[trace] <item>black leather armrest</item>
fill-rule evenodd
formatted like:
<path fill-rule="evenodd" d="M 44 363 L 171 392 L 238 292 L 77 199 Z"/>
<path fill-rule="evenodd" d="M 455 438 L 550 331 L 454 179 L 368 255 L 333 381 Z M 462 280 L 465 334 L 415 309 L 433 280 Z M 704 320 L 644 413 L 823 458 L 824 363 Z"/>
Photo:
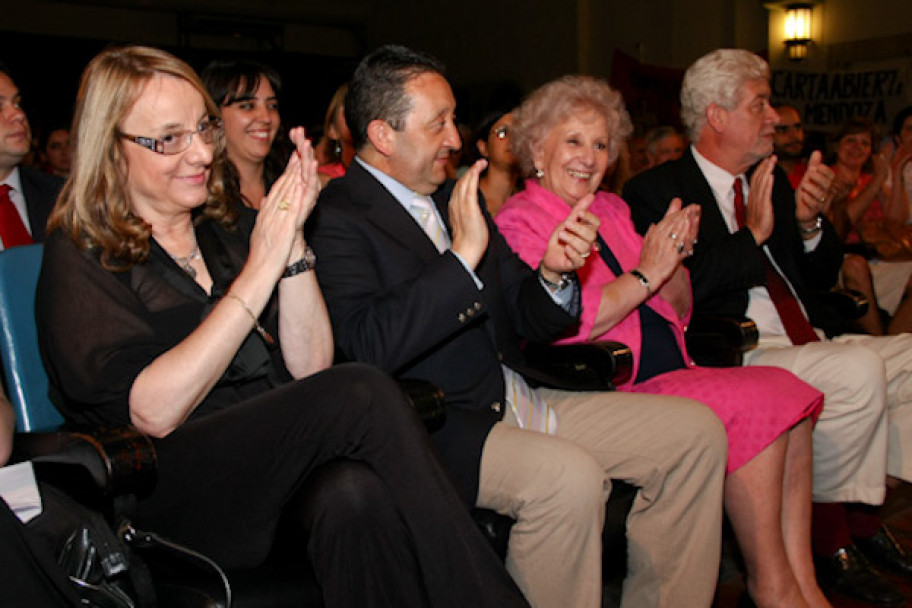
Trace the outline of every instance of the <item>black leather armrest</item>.
<path fill-rule="evenodd" d="M 90 490 L 97 496 L 107 498 L 129 494 L 141 496 L 151 491 L 155 484 L 157 467 L 155 450 L 150 438 L 131 428 L 98 430 L 91 434 L 76 432 L 18 433 L 14 440 L 14 461 L 32 460 L 36 473 L 41 480 L 57 486 L 78 496 L 85 496 Z"/>
<path fill-rule="evenodd" d="M 741 366 L 744 353 L 757 347 L 759 335 L 755 322 L 747 317 L 733 317 L 708 316 L 693 318 L 686 332 L 686 340 L 688 351 L 693 359 L 700 365 L 714 367 L 730 367 Z"/>
<path fill-rule="evenodd" d="M 446 411 L 445 396 L 442 390 L 434 384 L 428 381 L 417 379 L 398 379 L 399 385 L 405 393 L 411 405 L 415 409 L 427 428 L 428 432 L 432 433 L 442 427 L 446 419 Z"/>
<path fill-rule="evenodd" d="M 610 341 L 598 341 L 583 344 L 557 345 L 528 344 L 524 351 L 528 364 L 543 375 L 535 378 L 542 385 L 567 390 L 612 390 L 615 386 L 628 380 L 632 372 L 632 353 L 628 347 L 622 343 Z"/>
<path fill-rule="evenodd" d="M 869 302 L 865 295 L 858 291 L 849 289 L 842 289 L 842 290 L 822 292 L 814 294 L 823 304 L 830 307 L 840 316 L 846 319 L 855 320 L 863 316 L 867 311 L 869 306 Z"/>

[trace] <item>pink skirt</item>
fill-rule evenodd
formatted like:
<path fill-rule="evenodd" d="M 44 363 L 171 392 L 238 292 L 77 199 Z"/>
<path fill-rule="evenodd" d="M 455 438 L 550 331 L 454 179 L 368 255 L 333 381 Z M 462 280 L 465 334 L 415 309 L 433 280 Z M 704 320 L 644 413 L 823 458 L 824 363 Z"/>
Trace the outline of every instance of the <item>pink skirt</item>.
<path fill-rule="evenodd" d="M 656 376 L 645 382 L 624 388 L 628 392 L 687 397 L 703 403 L 710 407 L 722 421 L 727 432 L 729 450 L 727 473 L 737 470 L 769 445 L 778 437 L 805 418 L 810 417 L 816 420 L 823 405 L 823 394 L 787 371 L 776 367 L 751 366 L 747 367 L 717 368 L 699 367 L 681 369 Z"/>

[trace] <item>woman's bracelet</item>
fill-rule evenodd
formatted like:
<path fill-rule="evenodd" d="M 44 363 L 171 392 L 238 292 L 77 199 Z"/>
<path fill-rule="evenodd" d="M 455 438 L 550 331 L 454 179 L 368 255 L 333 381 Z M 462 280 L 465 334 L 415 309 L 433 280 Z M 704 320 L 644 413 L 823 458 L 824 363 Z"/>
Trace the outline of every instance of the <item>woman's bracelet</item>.
<path fill-rule="evenodd" d="M 639 281 L 640 284 L 643 285 L 649 294 L 652 295 L 653 293 L 650 281 L 639 269 L 633 269 L 629 271 L 632 276 Z"/>
<path fill-rule="evenodd" d="M 257 317 L 242 298 L 229 291 L 224 295 L 233 299 L 239 303 L 248 314 L 254 323 L 254 328 L 268 345 L 275 345 L 275 340 L 263 326 L 260 323 Z"/>

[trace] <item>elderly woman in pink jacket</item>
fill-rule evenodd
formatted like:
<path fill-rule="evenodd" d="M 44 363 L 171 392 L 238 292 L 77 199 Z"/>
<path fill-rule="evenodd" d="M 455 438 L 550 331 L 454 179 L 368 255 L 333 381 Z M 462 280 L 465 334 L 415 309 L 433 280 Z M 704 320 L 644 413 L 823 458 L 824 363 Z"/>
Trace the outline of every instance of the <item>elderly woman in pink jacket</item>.
<path fill-rule="evenodd" d="M 552 231 L 579 201 L 592 197 L 590 210 L 601 219 L 598 248 L 578 272 L 582 295 L 581 323 L 563 342 L 609 339 L 625 342 L 634 352 L 634 374 L 619 390 L 690 397 L 708 404 L 725 423 L 730 446 L 724 502 L 747 565 L 747 590 L 758 606 L 830 606 L 816 583 L 810 547 L 811 467 L 811 426 L 822 405 L 822 394 L 784 370 L 763 367 L 699 368 L 688 358 L 683 333 L 691 311 L 690 277 L 681 262 L 692 252 L 699 223 L 699 206 L 673 203 L 664 219 L 641 238 L 635 231 L 626 203 L 614 194 L 597 191 L 603 177 L 632 128 L 620 95 L 599 79 L 570 75 L 535 90 L 519 109 L 511 133 L 511 144 L 528 179 L 523 190 L 507 201 L 496 220 L 501 232 L 520 257 L 533 267 L 538 265 Z"/>

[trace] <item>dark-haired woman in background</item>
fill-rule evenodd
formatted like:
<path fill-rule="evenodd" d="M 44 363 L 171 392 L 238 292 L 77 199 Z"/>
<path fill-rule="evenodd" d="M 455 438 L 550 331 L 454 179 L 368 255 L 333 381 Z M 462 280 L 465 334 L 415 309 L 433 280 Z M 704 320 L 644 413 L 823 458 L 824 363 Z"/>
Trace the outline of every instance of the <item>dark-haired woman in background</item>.
<path fill-rule="evenodd" d="M 486 207 L 491 215 L 495 216 L 505 201 L 517 191 L 519 183 L 519 166 L 510 149 L 510 129 L 513 122 L 513 112 L 493 112 L 482 122 L 475 135 L 475 145 L 480 156 L 488 160 L 488 165 L 479 182 L 479 188 L 483 194 Z"/>
<path fill-rule="evenodd" d="M 210 63 L 201 74 L 201 78 L 210 95 L 220 107 L 224 128 L 227 156 L 232 166 L 227 167 L 228 176 L 227 185 L 232 195 L 239 195 L 246 206 L 257 210 L 272 185 L 285 168 L 291 146 L 281 127 L 279 100 L 282 86 L 279 74 L 269 66 L 249 60 L 217 60 Z"/>

